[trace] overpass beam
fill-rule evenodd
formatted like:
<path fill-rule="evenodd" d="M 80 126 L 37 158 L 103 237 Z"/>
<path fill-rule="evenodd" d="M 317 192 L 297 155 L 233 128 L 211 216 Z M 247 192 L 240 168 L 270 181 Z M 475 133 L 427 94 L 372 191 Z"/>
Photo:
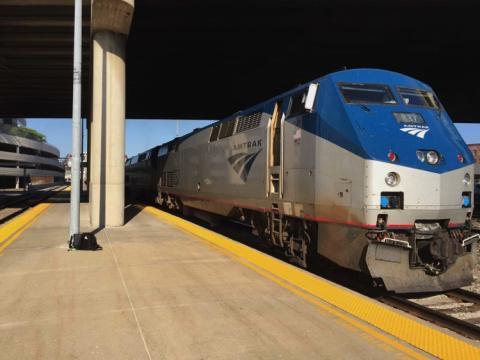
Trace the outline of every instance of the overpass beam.
<path fill-rule="evenodd" d="M 92 0 L 92 47 L 93 65 L 92 88 L 92 114 L 89 156 L 90 164 L 90 196 L 89 200 L 91 225 L 97 227 L 110 226 L 122 226 L 124 222 L 125 125 L 125 49 L 134 7 L 134 0 Z"/>

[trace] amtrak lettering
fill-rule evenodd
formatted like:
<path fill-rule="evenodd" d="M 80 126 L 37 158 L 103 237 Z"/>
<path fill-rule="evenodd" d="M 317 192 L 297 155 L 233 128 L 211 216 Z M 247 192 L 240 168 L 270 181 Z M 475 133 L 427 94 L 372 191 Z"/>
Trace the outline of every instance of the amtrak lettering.
<path fill-rule="evenodd" d="M 257 139 L 259 140 L 255 140 L 233 145 L 233 150 L 246 150 L 257 147 L 262 147 L 262 139 Z"/>

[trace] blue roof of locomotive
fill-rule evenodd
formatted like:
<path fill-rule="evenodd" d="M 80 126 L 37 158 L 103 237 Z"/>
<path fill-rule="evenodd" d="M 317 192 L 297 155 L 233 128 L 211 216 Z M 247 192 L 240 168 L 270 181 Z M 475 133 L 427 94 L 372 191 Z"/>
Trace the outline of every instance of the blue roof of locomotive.
<path fill-rule="evenodd" d="M 439 110 L 425 107 L 406 105 L 397 90 L 399 87 L 432 91 L 431 87 L 422 82 L 404 75 L 390 71 L 371 69 L 359 69 L 338 72 L 329 75 L 319 80 L 322 89 L 317 100 L 319 121 L 320 125 L 315 129 L 314 133 L 364 158 L 388 162 L 387 153 L 391 150 L 398 155 L 397 164 L 438 173 L 444 173 L 464 166 L 474 161 L 471 153 L 446 112 L 443 108 Z M 396 100 L 397 104 L 349 104 L 345 102 L 337 84 L 342 83 L 359 83 L 382 84 L 389 86 Z M 401 128 L 413 128 L 417 126 L 397 123 L 393 112 L 415 113 L 420 114 L 426 123 L 420 127 L 426 131 L 424 139 Z M 417 160 L 416 150 L 436 150 L 443 157 L 439 164 L 434 166 Z M 459 162 L 457 158 L 460 153 L 465 159 L 464 163 Z"/>
<path fill-rule="evenodd" d="M 308 131 L 364 158 L 388 162 L 387 155 L 388 151 L 394 151 L 399 157 L 397 164 L 433 172 L 442 173 L 473 163 L 473 157 L 445 110 L 439 111 L 431 108 L 408 106 L 398 97 L 397 87 L 402 87 L 430 91 L 434 91 L 427 84 L 405 75 L 387 70 L 375 69 L 353 69 L 335 72 L 313 80 L 265 101 L 231 115 L 220 121 L 226 121 L 240 115 L 260 111 L 271 113 L 276 101 L 290 96 L 306 88 L 310 83 L 320 83 L 320 90 L 316 103 L 316 111 L 302 119 L 297 116 L 286 120 Z M 390 87 L 398 104 L 365 104 L 369 111 L 365 111 L 365 106 L 345 103 L 338 87 L 338 83 L 384 84 Z M 423 139 L 401 131 L 402 124 L 398 124 L 393 116 L 392 112 L 413 112 L 421 114 L 429 130 Z M 416 149 L 437 151 L 444 157 L 439 165 L 434 166 L 418 161 L 416 154 Z M 466 161 L 462 164 L 456 159 L 460 152 Z M 178 138 L 179 142 L 191 136 L 193 132 Z M 199 131 L 213 126 L 219 122 L 205 126 Z"/>

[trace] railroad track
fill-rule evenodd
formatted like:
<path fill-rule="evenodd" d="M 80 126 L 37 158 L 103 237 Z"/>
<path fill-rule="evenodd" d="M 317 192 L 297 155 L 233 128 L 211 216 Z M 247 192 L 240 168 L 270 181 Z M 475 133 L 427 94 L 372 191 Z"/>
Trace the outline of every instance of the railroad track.
<path fill-rule="evenodd" d="M 467 302 L 473 303 L 480 306 L 480 294 L 461 289 L 456 289 L 445 293 L 446 296 L 457 299 L 462 301 Z M 480 324 L 480 320 L 479 318 L 479 322 Z"/>
<path fill-rule="evenodd" d="M 388 294 L 377 297 L 377 300 L 430 322 L 451 330 L 471 339 L 480 340 L 480 294 L 475 293 L 461 289 L 457 289 L 438 295 L 422 298 L 409 298 L 399 295 Z M 468 315 L 473 313 L 473 317 Z"/>
<path fill-rule="evenodd" d="M 44 189 L 10 197 L 4 200 L 0 204 L 0 225 L 8 221 L 22 213 L 28 209 L 34 206 L 48 198 L 52 196 L 56 193 L 65 189 L 68 185 L 58 185 L 48 188 Z"/>

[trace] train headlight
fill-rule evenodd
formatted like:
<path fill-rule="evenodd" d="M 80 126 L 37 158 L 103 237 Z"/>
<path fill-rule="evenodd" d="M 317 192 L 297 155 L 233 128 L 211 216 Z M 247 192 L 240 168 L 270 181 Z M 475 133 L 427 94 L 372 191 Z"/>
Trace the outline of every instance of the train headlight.
<path fill-rule="evenodd" d="M 464 176 L 463 180 L 462 181 L 465 186 L 470 185 L 471 181 L 471 177 L 469 173 L 466 173 Z"/>
<path fill-rule="evenodd" d="M 418 160 L 420 160 L 422 162 L 426 161 L 425 160 L 425 152 L 423 151 L 417 150 L 416 153 Z"/>
<path fill-rule="evenodd" d="M 394 172 L 390 172 L 386 175 L 385 180 L 386 184 L 390 186 L 395 186 L 399 183 L 400 179 L 400 177 L 398 173 Z"/>
<path fill-rule="evenodd" d="M 427 163 L 431 164 L 433 165 L 438 164 L 439 160 L 439 156 L 437 152 L 432 150 L 427 152 L 426 157 Z"/>

